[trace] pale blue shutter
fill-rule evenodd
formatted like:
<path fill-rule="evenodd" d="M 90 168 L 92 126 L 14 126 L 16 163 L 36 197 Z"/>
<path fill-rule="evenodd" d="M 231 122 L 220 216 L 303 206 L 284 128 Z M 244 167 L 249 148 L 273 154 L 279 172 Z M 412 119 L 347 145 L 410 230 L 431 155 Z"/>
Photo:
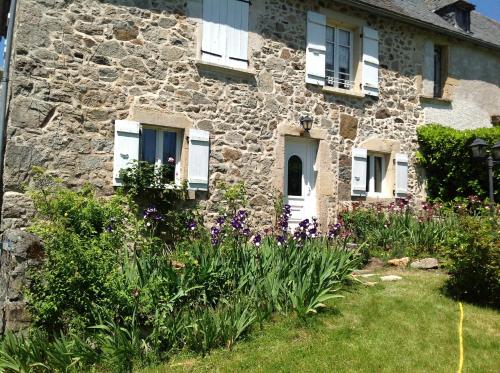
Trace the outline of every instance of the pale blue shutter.
<path fill-rule="evenodd" d="M 359 148 L 352 148 L 352 167 L 351 190 L 351 194 L 354 196 L 365 196 L 366 194 L 367 165 L 367 150 Z"/>
<path fill-rule="evenodd" d="M 378 96 L 379 94 L 379 40 L 378 31 L 366 26 L 363 29 L 363 68 L 362 85 L 363 93 L 367 95 Z"/>
<path fill-rule="evenodd" d="M 190 189 L 203 190 L 208 190 L 209 159 L 209 132 L 195 129 L 191 129 L 189 133 L 189 151 L 188 174 L 188 183 Z"/>
<path fill-rule="evenodd" d="M 244 0 L 228 0 L 227 23 L 227 64 L 232 67 L 246 69 L 248 66 L 248 34 L 249 2 Z"/>
<path fill-rule="evenodd" d="M 212 63 L 223 64 L 226 58 L 227 22 L 227 4 L 228 0 L 203 0 L 203 12 L 202 59 L 203 61 Z"/>
<path fill-rule="evenodd" d="M 139 159 L 140 124 L 138 122 L 123 120 L 116 120 L 115 123 L 114 150 L 113 179 L 113 185 L 117 186 L 121 185 L 120 172 L 123 169 L 127 168 L 130 163 L 131 162 Z"/>
<path fill-rule="evenodd" d="M 326 16 L 321 14 L 309 11 L 307 15 L 307 36 L 306 59 L 306 83 L 321 85 L 325 85 L 326 43 Z"/>
<path fill-rule="evenodd" d="M 408 158 L 407 154 L 397 153 L 395 159 L 396 168 L 395 177 L 395 193 L 396 197 L 401 198 L 406 196 L 408 192 Z"/>

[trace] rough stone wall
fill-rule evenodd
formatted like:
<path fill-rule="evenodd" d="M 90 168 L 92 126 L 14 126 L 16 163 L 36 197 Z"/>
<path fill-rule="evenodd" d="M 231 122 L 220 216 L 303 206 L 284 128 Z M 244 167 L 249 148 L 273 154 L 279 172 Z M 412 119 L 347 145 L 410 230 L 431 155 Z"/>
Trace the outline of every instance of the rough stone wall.
<path fill-rule="evenodd" d="M 7 331 L 18 331 L 23 330 L 30 324 L 30 317 L 27 312 L 23 298 L 23 293 L 26 287 L 29 283 L 29 270 L 35 268 L 39 263 L 43 255 L 43 249 L 39 239 L 32 235 L 20 230 L 7 230 L 1 235 L 0 258 L 0 337 Z"/>
<path fill-rule="evenodd" d="M 250 27 L 252 51 L 250 57 L 255 75 L 239 77 L 221 72 L 207 72 L 197 66 L 197 38 L 200 20 L 196 15 L 202 0 L 103 0 L 20 0 L 17 24 L 12 82 L 12 98 L 7 132 L 2 229 L 26 225 L 32 210 L 22 188 L 30 182 L 30 168 L 36 165 L 48 168 L 73 188 L 91 181 L 104 196 L 112 193 L 113 120 L 128 118 L 135 107 L 149 108 L 171 113 L 185 113 L 193 123 L 193 127 L 211 131 L 210 194 L 201 206 L 210 214 L 219 198 L 216 181 L 245 181 L 254 218 L 261 222 L 270 222 L 273 214 L 270 194 L 274 185 L 273 170 L 276 164 L 276 145 L 279 124 L 297 126 L 302 113 L 313 114 L 315 127 L 326 131 L 332 166 L 336 176 L 332 196 L 326 203 L 330 222 L 335 218 L 339 201 L 350 201 L 351 149 L 372 136 L 400 141 L 401 151 L 410 154 L 409 188 L 412 195 L 421 193 L 413 156 L 417 146 L 415 130 L 423 116 L 418 98 L 417 70 L 418 52 L 415 43 L 417 29 L 389 19 L 377 17 L 329 1 L 331 8 L 364 19 L 380 32 L 380 98 L 347 97 L 323 92 L 320 88 L 305 84 L 306 12 L 315 8 L 314 1 L 288 1 L 256 0 L 252 2 Z"/>

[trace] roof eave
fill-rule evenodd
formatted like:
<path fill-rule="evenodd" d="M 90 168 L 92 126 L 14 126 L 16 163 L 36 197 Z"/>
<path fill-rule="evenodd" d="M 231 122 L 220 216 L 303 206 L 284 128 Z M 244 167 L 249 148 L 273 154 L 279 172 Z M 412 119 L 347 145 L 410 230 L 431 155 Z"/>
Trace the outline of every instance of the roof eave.
<path fill-rule="evenodd" d="M 466 35 L 436 25 L 394 12 L 373 5 L 362 3 L 354 2 L 351 0 L 337 0 L 338 2 L 349 5 L 381 15 L 396 19 L 408 23 L 418 26 L 422 26 L 428 29 L 432 30 L 462 39 L 484 47 L 498 51 L 500 51 L 500 45 L 495 44 Z"/>

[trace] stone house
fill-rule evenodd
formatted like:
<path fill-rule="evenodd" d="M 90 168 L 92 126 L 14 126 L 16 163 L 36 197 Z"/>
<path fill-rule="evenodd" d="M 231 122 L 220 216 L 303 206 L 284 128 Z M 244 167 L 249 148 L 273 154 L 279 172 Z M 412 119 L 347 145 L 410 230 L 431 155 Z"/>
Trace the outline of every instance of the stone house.
<path fill-rule="evenodd" d="M 477 13 L 468 1 L 370 0 L 252 0 L 3 0 L 0 29 L 6 36 L 8 23 L 13 37 L 7 47 L 11 52 L 7 78 L 3 85 L 7 101 L 1 123 L 5 140 L 2 146 L 2 189 L 1 230 L 26 226 L 33 211 L 30 202 L 23 191 L 33 166 L 44 166 L 73 188 L 90 181 L 102 195 L 111 195 L 120 183 L 119 170 L 135 159 L 161 163 L 172 157 L 176 165 L 175 182 L 188 181 L 191 197 L 198 199 L 209 220 L 221 195 L 216 183 L 245 181 L 255 222 L 271 222 L 274 191 L 283 193 L 285 200 L 293 206 L 293 221 L 317 215 L 323 229 L 334 221 L 338 210 L 356 201 L 389 201 L 410 195 L 425 197 L 423 178 L 415 163 L 416 127 L 431 121 L 461 128 L 491 125 L 492 118 L 500 113 L 500 24 Z M 302 128 L 312 120 L 311 130 Z"/>

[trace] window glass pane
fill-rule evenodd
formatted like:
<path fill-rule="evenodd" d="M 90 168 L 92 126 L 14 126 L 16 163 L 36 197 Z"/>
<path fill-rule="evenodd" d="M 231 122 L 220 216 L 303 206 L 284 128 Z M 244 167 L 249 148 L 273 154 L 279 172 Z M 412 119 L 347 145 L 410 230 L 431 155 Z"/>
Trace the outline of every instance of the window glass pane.
<path fill-rule="evenodd" d="M 350 46 L 350 32 L 342 30 L 339 30 L 338 37 L 339 35 L 339 44 L 343 46 Z"/>
<path fill-rule="evenodd" d="M 374 166 L 375 190 L 376 193 L 381 193 L 382 191 L 382 180 L 383 176 L 382 163 L 382 157 L 374 157 L 374 162 L 375 162 Z"/>
<path fill-rule="evenodd" d="M 371 163 L 373 159 L 373 157 L 372 156 L 368 156 L 367 159 L 367 163 L 366 182 L 366 191 L 368 192 L 372 192 L 372 190 L 370 190 L 370 186 L 371 170 Z"/>
<path fill-rule="evenodd" d="M 327 27 L 326 30 L 327 34 L 326 39 L 327 42 L 332 43 L 335 41 L 335 29 L 331 27 Z"/>
<path fill-rule="evenodd" d="M 327 32 L 326 55 L 326 69 L 325 73 L 326 77 L 326 85 L 330 86 L 334 86 L 335 82 L 335 63 L 334 50 L 335 46 L 333 45 L 334 41 L 335 29 L 327 26 Z"/>
<path fill-rule="evenodd" d="M 156 159 L 156 140 L 157 132 L 156 130 L 144 128 L 141 135 L 141 160 L 146 161 L 151 163 L 155 163 Z"/>
<path fill-rule="evenodd" d="M 339 72 L 349 74 L 350 64 L 350 49 L 347 47 L 341 47 L 343 46 L 339 47 Z"/>
<path fill-rule="evenodd" d="M 175 163 L 176 159 L 176 133 L 174 132 L 163 132 L 163 147 L 162 162 L 167 165 L 169 158 L 173 158 Z"/>
<path fill-rule="evenodd" d="M 288 196 L 302 196 L 302 160 L 297 156 L 295 155 L 289 158 L 288 165 Z"/>
<path fill-rule="evenodd" d="M 442 48 L 439 46 L 435 46 L 434 53 L 434 96 L 437 97 L 441 97 L 442 93 Z"/>

